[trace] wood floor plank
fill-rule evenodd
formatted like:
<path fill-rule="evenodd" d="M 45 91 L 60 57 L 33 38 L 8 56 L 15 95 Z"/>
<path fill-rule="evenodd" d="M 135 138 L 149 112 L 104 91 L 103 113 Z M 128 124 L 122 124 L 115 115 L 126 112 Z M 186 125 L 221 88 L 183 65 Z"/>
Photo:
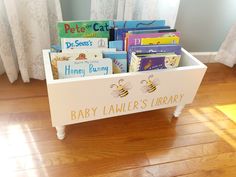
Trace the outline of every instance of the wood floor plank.
<path fill-rule="evenodd" d="M 169 177 L 185 175 L 201 172 L 199 171 L 211 171 L 216 170 L 220 168 L 228 168 L 234 166 L 235 166 L 236 160 L 236 154 L 235 152 L 231 152 L 229 153 L 225 153 L 214 155 L 207 156 L 185 160 L 173 162 L 174 163 L 168 163 L 157 165 L 150 166 L 139 168 L 132 169 L 115 172 L 101 175 L 96 175 L 96 177 L 105 177 L 132 176 L 146 176 L 165 177 Z"/>
<path fill-rule="evenodd" d="M 13 100 L 0 100 L 0 114 L 3 113 L 14 113 L 29 112 L 46 111 L 50 110 L 49 109 L 48 97 L 44 96 L 45 97 L 32 97 L 19 99 Z"/>

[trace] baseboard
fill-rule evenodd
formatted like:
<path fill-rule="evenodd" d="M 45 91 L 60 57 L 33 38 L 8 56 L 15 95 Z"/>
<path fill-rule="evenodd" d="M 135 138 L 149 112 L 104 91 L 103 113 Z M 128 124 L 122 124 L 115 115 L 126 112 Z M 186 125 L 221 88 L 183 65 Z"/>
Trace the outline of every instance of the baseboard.
<path fill-rule="evenodd" d="M 216 62 L 215 57 L 217 53 L 218 52 L 191 52 L 191 54 L 199 60 L 204 63 L 216 63 L 217 61 Z"/>

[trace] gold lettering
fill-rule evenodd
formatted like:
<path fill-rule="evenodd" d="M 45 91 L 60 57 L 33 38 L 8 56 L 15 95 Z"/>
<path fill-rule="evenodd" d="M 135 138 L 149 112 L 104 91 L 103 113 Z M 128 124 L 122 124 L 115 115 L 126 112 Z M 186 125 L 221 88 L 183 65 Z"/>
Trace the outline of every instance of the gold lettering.
<path fill-rule="evenodd" d="M 85 110 L 85 117 L 83 118 L 88 118 L 90 115 L 90 110 L 91 109 L 87 108 Z"/>
<path fill-rule="evenodd" d="M 121 104 L 123 105 L 123 112 L 126 112 L 126 103 Z"/>
<path fill-rule="evenodd" d="M 147 105 L 147 100 L 145 99 L 140 101 L 142 102 L 141 109 L 145 109 Z M 153 105 L 153 100 L 155 99 L 152 99 L 152 103 Z"/>
<path fill-rule="evenodd" d="M 120 104 L 116 104 L 116 113 L 122 112 L 123 106 L 123 102 L 122 104 L 118 105 Z"/>
<path fill-rule="evenodd" d="M 138 101 L 134 101 L 134 105 L 133 109 L 138 109 L 138 105 L 139 105 Z"/>
<path fill-rule="evenodd" d="M 95 118 L 97 107 L 93 107 L 95 108 L 92 108 L 93 115 Z"/>
<path fill-rule="evenodd" d="M 151 103 L 151 107 L 155 106 L 154 105 L 154 103 L 155 99 L 153 98 Z"/>
<path fill-rule="evenodd" d="M 75 120 L 76 118 L 76 111 L 71 111 L 71 120 Z"/>
<path fill-rule="evenodd" d="M 103 109 L 103 115 L 106 115 L 106 106 L 104 106 Z"/>
<path fill-rule="evenodd" d="M 174 103 L 177 103 L 178 99 L 178 95 L 175 95 L 174 98 Z"/>
<path fill-rule="evenodd" d="M 110 105 L 110 108 L 108 114 L 109 112 L 109 116 L 112 112 L 113 115 L 115 111 L 114 109 L 114 106 L 112 105 Z"/>
<path fill-rule="evenodd" d="M 157 104 L 158 106 L 162 104 L 162 97 L 159 97 L 158 100 Z"/>
<path fill-rule="evenodd" d="M 80 119 L 80 117 L 84 118 L 83 111 L 81 110 L 79 110 L 78 115 L 78 119 Z"/>
<path fill-rule="evenodd" d="M 169 97 L 167 104 L 172 104 L 173 98 L 173 96 Z"/>
<path fill-rule="evenodd" d="M 167 101 L 167 97 L 165 96 L 163 100 L 163 104 L 167 104 L 166 101 Z"/>

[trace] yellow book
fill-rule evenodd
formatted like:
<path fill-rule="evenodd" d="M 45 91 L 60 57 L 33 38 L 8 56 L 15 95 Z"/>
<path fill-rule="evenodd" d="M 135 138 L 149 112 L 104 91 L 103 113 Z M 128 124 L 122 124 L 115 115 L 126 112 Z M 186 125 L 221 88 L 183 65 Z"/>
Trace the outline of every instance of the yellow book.
<path fill-rule="evenodd" d="M 141 41 L 141 45 L 152 45 L 167 44 L 179 44 L 179 37 L 177 36 L 172 36 L 170 37 L 165 37 L 149 38 L 142 38 Z"/>

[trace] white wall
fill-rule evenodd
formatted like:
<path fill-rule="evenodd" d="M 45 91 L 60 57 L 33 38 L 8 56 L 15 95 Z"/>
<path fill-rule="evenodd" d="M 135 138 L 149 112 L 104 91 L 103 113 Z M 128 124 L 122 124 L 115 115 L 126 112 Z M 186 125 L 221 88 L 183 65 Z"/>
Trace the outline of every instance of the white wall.
<path fill-rule="evenodd" d="M 182 34 L 181 40 L 181 44 L 188 50 L 192 52 L 216 51 L 218 50 L 228 31 L 232 24 L 236 22 L 236 0 L 180 0 L 180 6 L 179 11 L 176 23 L 176 27 Z M 63 16 L 64 20 L 86 20 L 90 19 L 90 10 L 91 0 L 60 0 L 61 2 Z"/>
<path fill-rule="evenodd" d="M 236 0 L 181 0 L 180 5 L 179 11 L 176 23 L 176 27 L 182 34 L 181 42 L 184 47 L 188 50 L 194 52 L 214 51 L 218 51 L 220 46 L 231 26 L 236 22 Z"/>

